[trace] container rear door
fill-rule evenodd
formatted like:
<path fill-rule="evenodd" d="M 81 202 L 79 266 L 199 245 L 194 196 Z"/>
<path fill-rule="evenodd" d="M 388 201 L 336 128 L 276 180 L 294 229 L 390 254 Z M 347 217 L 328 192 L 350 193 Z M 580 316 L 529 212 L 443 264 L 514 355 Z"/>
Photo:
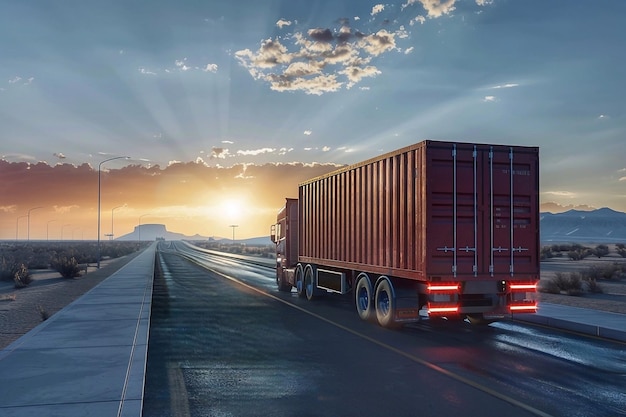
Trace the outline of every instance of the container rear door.
<path fill-rule="evenodd" d="M 428 221 L 427 236 L 428 276 L 451 280 L 459 277 L 463 279 L 496 277 L 503 278 L 524 274 L 524 278 L 538 274 L 538 148 L 530 148 L 430 142 L 427 152 L 427 199 Z"/>

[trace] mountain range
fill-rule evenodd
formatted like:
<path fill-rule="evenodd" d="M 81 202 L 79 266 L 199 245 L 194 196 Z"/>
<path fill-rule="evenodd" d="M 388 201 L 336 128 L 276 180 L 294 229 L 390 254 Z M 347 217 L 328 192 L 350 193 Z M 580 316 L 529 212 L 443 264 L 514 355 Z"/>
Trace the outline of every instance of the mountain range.
<path fill-rule="evenodd" d="M 575 243 L 626 243 L 626 213 L 620 212 L 607 208 L 595 209 L 597 210 L 585 211 L 572 209 L 568 211 L 555 214 L 543 211 L 540 215 L 540 239 L 542 243 L 552 242 Z M 164 224 L 144 224 L 135 227 L 134 231 L 115 239 L 123 241 L 152 240 L 158 239 L 173 240 L 207 240 L 222 241 L 229 244 L 232 239 L 217 237 L 210 237 L 198 235 L 189 236 L 179 233 L 168 231 Z M 269 235 L 255 238 L 236 240 L 235 243 L 250 245 L 272 245 Z"/>
<path fill-rule="evenodd" d="M 205 241 L 210 240 L 227 243 L 231 243 L 232 239 L 217 237 L 208 237 L 197 234 L 190 236 L 179 233 L 168 231 L 164 224 L 143 224 L 139 226 L 136 226 L 132 232 L 114 239 L 120 241 L 153 241 L 157 239 L 172 240 L 186 240 Z M 238 239 L 234 242 L 238 244 L 245 244 L 251 246 L 271 245 L 272 243 L 269 236 L 245 239 Z"/>
<path fill-rule="evenodd" d="M 561 242 L 582 243 L 586 242 L 603 243 L 626 243 L 626 213 L 620 212 L 607 208 L 603 208 L 589 211 L 575 210 L 574 209 L 561 213 L 554 214 L 546 212 L 540 214 L 540 239 L 542 243 L 549 242 Z"/>

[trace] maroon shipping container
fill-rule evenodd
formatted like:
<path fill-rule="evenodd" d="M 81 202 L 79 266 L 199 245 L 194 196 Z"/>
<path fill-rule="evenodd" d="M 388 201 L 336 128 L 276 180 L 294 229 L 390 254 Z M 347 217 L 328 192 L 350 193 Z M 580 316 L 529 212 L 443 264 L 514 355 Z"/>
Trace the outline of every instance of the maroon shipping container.
<path fill-rule="evenodd" d="M 533 312 L 537 306 L 526 294 L 535 291 L 539 275 L 539 176 L 538 147 L 529 147 L 425 141 L 342 169 L 300 184 L 298 200 L 291 200 L 291 223 L 295 214 L 294 205 L 298 205 L 298 256 L 282 257 L 277 269 L 277 281 L 291 291 L 291 284 L 310 299 L 322 290 L 345 293 L 365 286 L 364 311 L 359 310 L 359 294 L 355 294 L 358 314 L 367 319 L 379 305 L 369 305 L 381 282 L 385 281 L 392 299 L 393 315 L 385 324 L 416 318 L 416 311 L 423 309 L 428 315 L 441 314 L 493 318 L 512 311 Z M 399 307 L 399 299 L 415 301 L 415 306 L 406 310 Z M 286 242 L 296 238 L 292 223 L 290 236 L 285 235 Z M 368 281 L 359 287 L 358 281 L 365 276 Z"/>

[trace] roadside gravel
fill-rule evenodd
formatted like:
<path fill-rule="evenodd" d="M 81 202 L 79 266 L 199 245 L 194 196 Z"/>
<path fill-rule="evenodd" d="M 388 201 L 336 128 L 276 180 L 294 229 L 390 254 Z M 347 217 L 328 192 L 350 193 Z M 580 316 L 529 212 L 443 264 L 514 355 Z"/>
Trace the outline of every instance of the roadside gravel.
<path fill-rule="evenodd" d="M 70 279 L 61 277 L 59 273 L 54 271 L 39 271 L 31 272 L 34 280 L 29 286 L 21 289 L 15 289 L 12 282 L 0 282 L 0 349 L 5 347 L 38 325 L 43 322 L 43 315 L 51 316 L 87 292 L 121 268 L 142 252 L 141 251 L 119 258 L 102 262 L 100 270 L 93 266 L 89 266 L 86 274 L 78 278 Z"/>

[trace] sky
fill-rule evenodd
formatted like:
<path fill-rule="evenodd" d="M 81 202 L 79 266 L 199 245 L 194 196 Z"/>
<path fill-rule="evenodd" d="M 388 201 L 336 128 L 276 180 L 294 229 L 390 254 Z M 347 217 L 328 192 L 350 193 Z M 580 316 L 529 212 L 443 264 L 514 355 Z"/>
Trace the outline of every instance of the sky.
<path fill-rule="evenodd" d="M 101 236 L 129 234 L 139 224 L 158 223 L 177 233 L 230 237 L 235 223 L 237 238 L 265 236 L 285 198 L 297 196 L 297 182 L 427 139 L 540 147 L 541 210 L 558 211 L 607 207 L 626 212 L 626 99 L 625 94 L 626 2 L 619 0 L 583 1 L 559 0 L 405 0 L 380 3 L 361 0 L 243 0 L 237 1 L 93 0 L 0 0 L 0 239 L 97 239 L 98 171 L 100 171 Z"/>

